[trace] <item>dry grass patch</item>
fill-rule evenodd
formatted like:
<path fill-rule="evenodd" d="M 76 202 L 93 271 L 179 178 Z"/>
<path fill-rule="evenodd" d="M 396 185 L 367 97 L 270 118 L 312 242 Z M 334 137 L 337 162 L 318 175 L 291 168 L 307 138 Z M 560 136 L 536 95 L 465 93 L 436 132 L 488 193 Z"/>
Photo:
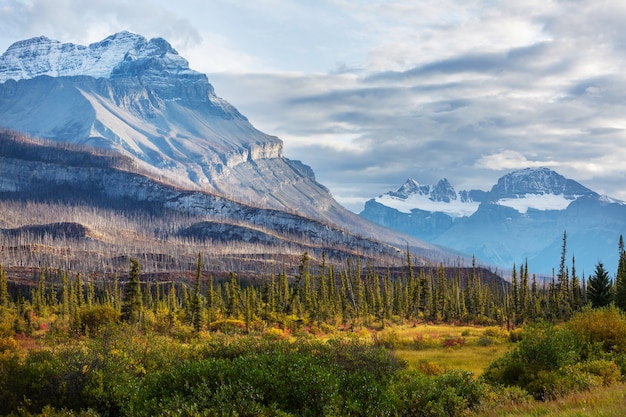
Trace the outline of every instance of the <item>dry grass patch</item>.
<path fill-rule="evenodd" d="M 489 409 L 468 414 L 469 417 L 537 417 L 541 416 L 560 417 L 621 417 L 626 416 L 626 384 L 622 383 L 603 388 L 580 392 L 552 401 L 543 403 L 536 402 L 520 405 L 503 404 L 499 406 L 489 407 Z"/>
<path fill-rule="evenodd" d="M 498 344 L 490 346 L 467 345 L 459 348 L 436 348 L 419 350 L 407 349 L 400 349 L 395 352 L 398 357 L 406 361 L 410 367 L 420 368 L 424 362 L 433 363 L 446 369 L 460 369 L 470 371 L 476 376 L 481 375 L 489 364 L 501 356 L 509 349 L 509 345 L 505 344 Z"/>
<path fill-rule="evenodd" d="M 509 331 L 494 327 L 483 327 L 422 324 L 418 325 L 406 325 L 389 327 L 372 335 L 372 340 L 376 343 L 395 350 L 398 357 L 408 362 L 409 366 L 423 370 L 426 364 L 433 364 L 425 368 L 460 369 L 469 371 L 479 376 L 491 362 L 504 354 L 512 344 L 509 340 Z"/>

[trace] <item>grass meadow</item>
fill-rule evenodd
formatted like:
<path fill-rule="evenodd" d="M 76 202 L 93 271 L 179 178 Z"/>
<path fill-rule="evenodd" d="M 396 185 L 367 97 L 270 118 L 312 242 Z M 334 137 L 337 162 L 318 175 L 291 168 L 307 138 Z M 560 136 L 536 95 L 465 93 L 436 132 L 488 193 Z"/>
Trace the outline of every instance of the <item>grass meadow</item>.
<path fill-rule="evenodd" d="M 391 327 L 376 333 L 372 336 L 375 341 L 394 349 L 397 356 L 408 363 L 409 367 L 418 369 L 423 372 L 435 374 L 446 370 L 460 369 L 472 372 L 478 378 L 492 362 L 514 347 L 512 340 L 511 333 L 497 327 L 483 327 L 421 324 L 416 326 L 408 325 Z M 504 401 L 494 407 L 499 402 L 490 402 L 491 408 L 484 408 L 468 413 L 469 417 L 626 417 L 626 383 L 622 382 L 614 385 L 578 392 L 547 402 L 533 401 L 508 403 Z M 513 331 L 514 338 L 517 331 Z"/>

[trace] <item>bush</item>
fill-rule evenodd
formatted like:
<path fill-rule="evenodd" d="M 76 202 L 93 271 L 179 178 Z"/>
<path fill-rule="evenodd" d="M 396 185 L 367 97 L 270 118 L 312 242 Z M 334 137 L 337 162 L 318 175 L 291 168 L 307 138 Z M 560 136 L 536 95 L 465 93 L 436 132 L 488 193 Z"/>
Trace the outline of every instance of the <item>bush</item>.
<path fill-rule="evenodd" d="M 410 370 L 399 372 L 391 388 L 396 400 L 396 410 L 398 416 L 439 417 L 454 417 L 463 415 L 469 409 L 475 408 L 479 403 L 484 391 L 484 385 L 474 380 L 471 373 L 464 371 L 453 371 L 437 376 L 429 376 Z"/>
<path fill-rule="evenodd" d="M 503 328 L 497 327 L 489 327 L 484 330 L 483 335 L 495 338 L 500 338 L 505 339 L 509 337 L 509 333 L 505 330 Z"/>
<path fill-rule="evenodd" d="M 483 376 L 484 380 L 493 384 L 502 384 L 506 386 L 518 386 L 526 390 L 538 399 L 544 399 L 558 391 L 562 383 L 558 371 L 568 366 L 574 365 L 580 360 L 579 347 L 572 332 L 567 329 L 558 329 L 547 323 L 537 323 L 526 328 L 521 341 L 517 344 L 515 349 L 495 361 L 488 367 Z"/>
<path fill-rule="evenodd" d="M 514 329 L 509 332 L 509 339 L 512 343 L 516 343 L 522 340 L 523 334 L 523 330 L 521 329 Z"/>
<path fill-rule="evenodd" d="M 605 352 L 626 353 L 626 317 L 622 311 L 613 306 L 595 309 L 587 308 L 576 314 L 567 324 L 567 326 L 579 340 L 583 341 L 589 345 L 599 343 Z"/>
<path fill-rule="evenodd" d="M 603 386 L 607 386 L 617 382 L 621 376 L 620 368 L 618 366 L 614 361 L 600 359 L 599 360 L 595 360 L 578 363 L 572 367 L 573 369 L 582 373 L 587 373 L 599 377 Z"/>
<path fill-rule="evenodd" d="M 494 341 L 493 338 L 490 337 L 485 335 L 481 335 L 483 336 L 480 336 L 477 342 L 478 346 L 484 346 L 482 347 L 493 345 Z"/>
<path fill-rule="evenodd" d="M 392 349 L 392 350 L 397 348 L 401 345 L 401 341 L 399 336 L 397 332 L 392 330 L 390 331 L 386 331 L 374 333 L 372 336 L 373 343 L 377 346 L 382 346 L 388 349 Z"/>
<path fill-rule="evenodd" d="M 219 331 L 223 333 L 230 334 L 243 334 L 246 329 L 246 324 L 243 320 L 228 319 L 224 319 L 210 323 L 209 330 L 214 331 Z"/>
<path fill-rule="evenodd" d="M 102 305 L 96 306 L 86 306 L 80 309 L 80 315 L 82 326 L 82 331 L 85 332 L 86 330 L 98 332 L 108 325 L 115 323 L 119 320 L 119 316 L 116 311 L 112 306 Z"/>
<path fill-rule="evenodd" d="M 516 406 L 530 404 L 534 399 L 527 391 L 519 387 L 515 386 L 506 387 L 501 385 L 485 385 L 485 391 L 480 405 L 481 409 L 491 409 L 495 406 L 510 405 Z"/>
<path fill-rule="evenodd" d="M 421 373 L 427 375 L 439 375 L 444 373 L 445 369 L 439 364 L 422 359 L 418 363 L 416 369 Z"/>

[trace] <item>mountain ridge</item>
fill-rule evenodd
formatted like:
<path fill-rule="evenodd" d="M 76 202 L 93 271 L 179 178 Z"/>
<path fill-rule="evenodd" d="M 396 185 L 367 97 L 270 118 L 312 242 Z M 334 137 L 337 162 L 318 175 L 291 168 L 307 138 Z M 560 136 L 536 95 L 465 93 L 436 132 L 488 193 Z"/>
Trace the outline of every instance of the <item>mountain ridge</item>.
<path fill-rule="evenodd" d="M 567 178 L 548 168 L 541 167 L 518 170 L 502 176 L 488 191 L 474 190 L 456 192 L 457 198 L 445 203 L 417 193 L 409 194 L 402 198 L 398 192 L 392 191 L 367 201 L 361 216 L 385 226 L 427 241 L 473 255 L 502 269 L 509 269 L 515 264 L 520 265 L 528 259 L 537 272 L 547 275 L 558 263 L 564 230 L 570 237 L 570 253 L 576 258 L 581 270 L 592 271 L 597 260 L 604 260 L 609 264 L 617 262 L 617 244 L 620 234 L 626 230 L 626 203 L 597 193 L 577 182 Z M 462 204 L 461 194 L 472 195 L 472 203 Z M 433 185 L 420 188 L 432 190 Z"/>
<path fill-rule="evenodd" d="M 11 146 L 0 146 L 0 202 L 34 201 L 45 206 L 65 207 L 62 197 L 81 207 L 89 207 L 120 219 L 132 229 L 140 227 L 127 218 L 148 209 L 149 218 L 141 220 L 141 239 L 149 246 L 162 247 L 170 239 L 190 239 L 196 243 L 210 239 L 230 228 L 233 242 L 255 238 L 254 250 L 274 252 L 277 245 L 315 252 L 323 251 L 359 254 L 359 250 L 399 257 L 409 246 L 421 264 L 459 258 L 458 254 L 376 225 L 345 209 L 334 200 L 328 189 L 316 181 L 312 169 L 301 162 L 284 158 L 282 140 L 258 130 L 227 101 L 217 96 L 206 76 L 189 68 L 187 63 L 164 39 L 148 39 L 124 31 L 88 46 L 65 44 L 42 37 L 16 43 L 0 57 L 0 72 L 5 74 L 0 86 L 0 124 L 6 136 L 13 131 L 39 139 L 32 140 L 28 152 L 12 152 Z M 21 219 L 29 213 L 11 213 L 17 220 L 1 228 L 21 230 L 53 230 L 57 227 L 42 227 L 39 218 Z M 169 230 L 162 217 L 164 212 L 183 217 L 178 230 Z M 108 236 L 107 245 L 116 239 L 109 231 L 90 224 L 81 224 L 96 236 Z M 46 220 L 45 225 L 73 221 L 59 214 Z M 91 155 L 89 149 L 100 149 Z"/>

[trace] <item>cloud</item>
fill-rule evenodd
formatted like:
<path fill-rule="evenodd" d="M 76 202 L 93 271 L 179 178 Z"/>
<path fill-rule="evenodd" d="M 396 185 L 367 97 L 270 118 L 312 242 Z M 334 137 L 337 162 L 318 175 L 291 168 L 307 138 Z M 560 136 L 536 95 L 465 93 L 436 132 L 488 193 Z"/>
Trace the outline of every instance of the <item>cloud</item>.
<path fill-rule="evenodd" d="M 195 69 L 206 72 L 217 93 L 233 104 L 259 129 L 284 139 L 286 155 L 312 166 L 317 176 L 342 203 L 359 212 L 358 202 L 399 187 L 409 176 L 428 184 L 446 176 L 456 188 L 490 188 L 506 171 L 533 166 L 547 166 L 590 187 L 619 198 L 626 198 L 626 166 L 625 76 L 626 58 L 626 4 L 616 0 L 595 2 L 530 0 L 526 2 L 398 0 L 381 1 L 333 0 L 314 2 L 267 0 L 255 2 L 217 0 L 200 4 L 189 0 L 178 0 L 175 5 L 157 0 L 29 1 L 9 0 L 0 7 L 1 42 L 43 34 L 66 42 L 95 41 L 121 29 L 167 38 Z"/>
<path fill-rule="evenodd" d="M 533 161 L 526 158 L 525 156 L 518 152 L 510 150 L 504 150 L 499 152 L 483 156 L 479 158 L 475 165 L 476 167 L 499 171 L 506 170 L 515 170 L 530 167 L 558 167 L 560 164 L 554 161 Z"/>
<path fill-rule="evenodd" d="M 169 7 L 163 6 L 160 2 L 148 0 L 138 0 L 130 2 L 121 0 L 91 0 L 87 2 L 79 0 L 66 0 L 62 1 L 44 0 L 18 1 L 13 0 L 0 13 L 0 21 L 4 27 L 11 27 L 11 32 L 2 36 L 5 44 L 9 35 L 15 40 L 42 35 L 65 42 L 86 44 L 101 40 L 113 33 L 124 30 L 128 30 L 149 37 L 164 37 L 173 44 L 184 45 L 198 44 L 202 40 L 199 31 L 193 26 L 188 18 L 182 17 Z M 20 24 L 10 24 L 15 20 Z"/>

